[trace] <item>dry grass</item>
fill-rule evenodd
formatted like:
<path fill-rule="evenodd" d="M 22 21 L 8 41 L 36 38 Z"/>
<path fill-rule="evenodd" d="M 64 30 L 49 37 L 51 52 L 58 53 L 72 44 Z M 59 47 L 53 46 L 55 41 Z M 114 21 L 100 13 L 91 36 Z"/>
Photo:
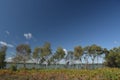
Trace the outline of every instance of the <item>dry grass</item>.
<path fill-rule="evenodd" d="M 7 70 L 0 70 L 0 80 L 120 80 L 120 69 L 114 68 L 110 69 L 112 68 L 104 68 L 102 69 L 90 70 L 86 70 L 70 69 L 66 69 L 50 70 L 46 69 L 42 70 L 20 70 L 13 72 L 15 71 Z"/>

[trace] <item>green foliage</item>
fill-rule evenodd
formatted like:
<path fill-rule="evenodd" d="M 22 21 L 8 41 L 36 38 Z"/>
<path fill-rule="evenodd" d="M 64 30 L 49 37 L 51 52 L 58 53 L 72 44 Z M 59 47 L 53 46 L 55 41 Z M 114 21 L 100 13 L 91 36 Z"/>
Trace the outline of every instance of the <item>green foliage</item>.
<path fill-rule="evenodd" d="M 105 60 L 106 60 L 105 65 L 111 67 L 119 67 L 120 69 L 120 47 L 116 48 L 114 48 L 109 51 L 109 54 L 106 55 Z"/>
<path fill-rule="evenodd" d="M 92 64 L 94 64 L 95 59 L 97 59 L 97 63 L 98 63 L 99 57 L 104 54 L 105 54 L 103 48 L 102 47 L 95 44 L 89 46 L 87 46 L 83 48 L 85 56 L 84 55 L 84 59 L 86 62 L 86 68 L 88 64 L 89 59 L 88 61 L 88 57 L 89 58 L 92 60 Z M 94 69 L 94 66 L 93 67 Z"/>
<path fill-rule="evenodd" d="M 12 64 L 9 69 L 12 71 L 17 71 L 17 66 L 14 64 Z"/>
<path fill-rule="evenodd" d="M 106 56 L 109 54 L 109 50 L 108 50 L 105 48 L 104 47 L 103 52 L 105 55 Z"/>
<path fill-rule="evenodd" d="M 62 59 L 65 55 L 65 52 L 62 47 L 58 47 L 54 56 L 54 58 L 58 60 Z"/>
<path fill-rule="evenodd" d="M 94 44 L 90 46 L 88 50 L 90 54 L 94 54 L 93 55 L 97 54 L 101 54 L 102 52 L 102 48 L 99 46 Z"/>
<path fill-rule="evenodd" d="M 3 69 L 6 65 L 6 64 L 5 60 L 7 47 L 6 46 L 2 46 L 0 49 L 0 69 Z"/>
<path fill-rule="evenodd" d="M 29 45 L 27 44 L 21 44 L 17 46 L 16 49 L 17 53 L 25 56 L 29 56 L 31 52 L 31 49 Z"/>
<path fill-rule="evenodd" d="M 74 49 L 74 55 L 78 60 L 83 54 L 83 50 L 81 46 L 76 46 Z"/>
<path fill-rule="evenodd" d="M 30 59 L 31 48 L 30 47 L 28 44 L 21 44 L 17 46 L 16 49 L 17 53 L 15 57 L 19 57 L 18 59 L 22 62 L 24 63 L 24 67 L 26 67 L 26 61 Z M 17 59 L 18 58 L 16 58 L 16 59 Z"/>
<path fill-rule="evenodd" d="M 94 63 L 94 61 L 96 57 L 98 57 L 99 54 L 100 56 L 103 52 L 102 48 L 99 46 L 94 44 L 90 46 L 89 46 L 88 50 L 88 54 L 89 54 L 92 60 L 93 65 Z"/>
<path fill-rule="evenodd" d="M 51 54 L 52 53 L 51 44 L 48 42 L 46 42 L 41 49 L 42 54 L 40 55 L 43 57 L 45 57 Z"/>
<path fill-rule="evenodd" d="M 33 58 L 35 59 L 40 57 L 41 52 L 41 48 L 40 47 L 36 47 L 33 52 Z"/>

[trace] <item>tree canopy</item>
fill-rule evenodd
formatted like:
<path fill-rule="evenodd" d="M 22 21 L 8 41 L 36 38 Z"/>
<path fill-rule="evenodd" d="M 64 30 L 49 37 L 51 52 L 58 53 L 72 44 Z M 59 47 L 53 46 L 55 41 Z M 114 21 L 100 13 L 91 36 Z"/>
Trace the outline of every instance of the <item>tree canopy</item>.
<path fill-rule="evenodd" d="M 31 53 L 31 49 L 29 45 L 27 44 L 21 44 L 16 47 L 17 54 L 16 52 L 16 57 L 20 57 L 18 59 L 22 62 L 24 63 L 24 67 L 26 67 L 26 61 L 30 59 Z"/>

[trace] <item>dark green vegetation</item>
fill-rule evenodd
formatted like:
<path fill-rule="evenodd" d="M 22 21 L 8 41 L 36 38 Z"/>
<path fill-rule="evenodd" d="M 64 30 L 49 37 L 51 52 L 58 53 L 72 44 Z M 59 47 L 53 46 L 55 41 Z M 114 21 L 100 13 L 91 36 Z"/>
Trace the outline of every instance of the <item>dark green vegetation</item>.
<path fill-rule="evenodd" d="M 75 64 L 71 62 L 74 60 L 79 60 L 81 65 L 85 64 L 84 65 L 83 67 L 87 69 L 88 67 L 89 69 L 89 60 L 91 60 L 93 65 L 94 64 L 96 63 L 94 62 L 98 62 L 95 64 L 99 64 L 99 62 L 100 58 L 104 59 L 104 60 L 103 64 L 109 67 L 119 68 L 120 66 L 120 47 L 114 48 L 110 50 L 105 49 L 107 48 L 102 48 L 102 47 L 95 44 L 88 46 L 83 47 L 81 46 L 76 46 L 74 47 L 74 51 L 68 51 L 67 55 L 65 51 L 62 47 L 58 47 L 56 51 L 53 53 L 51 46 L 52 45 L 48 42 L 47 42 L 42 46 L 35 47 L 33 51 L 32 50 L 30 46 L 31 45 L 25 44 L 21 44 L 16 47 L 16 54 L 17 55 L 13 56 L 12 63 L 17 66 L 17 63 L 23 63 L 25 69 L 26 67 L 26 62 L 29 60 L 34 60 L 32 61 L 36 64 L 37 63 L 41 65 L 44 63 L 46 63 L 46 66 L 48 66 L 52 64 L 53 64 L 57 65 L 60 60 L 64 58 L 66 60 L 66 64 L 65 65 L 73 64 Z M 5 59 L 7 47 L 6 46 L 2 46 L 0 49 L 0 69 L 6 68 L 5 67 L 5 63 L 6 65 Z"/>
<path fill-rule="evenodd" d="M 0 49 L 0 69 L 1 69 L 5 68 L 6 64 L 5 60 L 7 47 L 6 46 L 2 46 Z"/>
<path fill-rule="evenodd" d="M 111 49 L 109 52 L 108 51 L 105 57 L 106 62 L 105 63 L 106 66 L 113 67 L 119 67 L 120 69 L 120 47 L 116 48 Z"/>

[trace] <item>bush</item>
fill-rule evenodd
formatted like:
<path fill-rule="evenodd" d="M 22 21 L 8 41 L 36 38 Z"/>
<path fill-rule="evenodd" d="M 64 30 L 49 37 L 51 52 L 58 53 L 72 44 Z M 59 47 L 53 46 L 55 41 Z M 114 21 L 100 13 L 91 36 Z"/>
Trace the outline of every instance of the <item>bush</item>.
<path fill-rule="evenodd" d="M 10 68 L 10 70 L 15 71 L 17 71 L 17 66 L 15 65 L 11 65 Z"/>

